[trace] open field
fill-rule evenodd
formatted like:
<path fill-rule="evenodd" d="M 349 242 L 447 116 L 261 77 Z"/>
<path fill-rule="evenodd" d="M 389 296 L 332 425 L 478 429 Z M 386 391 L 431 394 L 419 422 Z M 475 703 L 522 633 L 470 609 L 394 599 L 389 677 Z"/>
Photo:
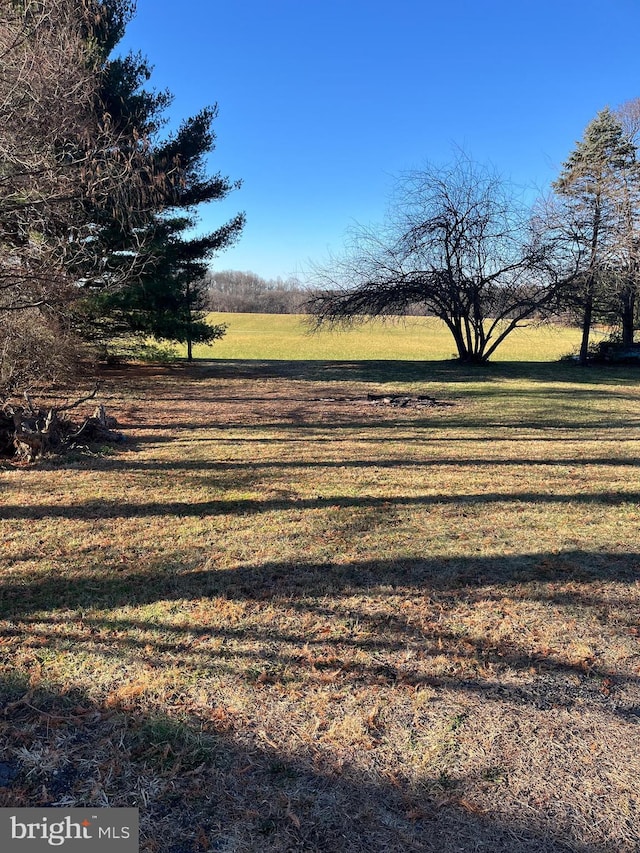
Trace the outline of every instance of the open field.
<path fill-rule="evenodd" d="M 4 713 L 0 719 L 0 806 L 38 804 L 140 806 L 143 852 L 156 853 L 296 851 L 550 853 L 633 853 L 640 846 L 640 387 L 636 370 L 506 361 L 473 370 L 442 362 L 350 360 L 268 360 L 225 360 L 220 342 L 213 362 L 122 368 L 105 372 L 104 400 L 128 436 L 125 445 L 46 461 L 38 467 L 0 469 L 0 646 Z M 432 396 L 434 406 L 396 408 L 366 397 L 386 393 Z"/>
<path fill-rule="evenodd" d="M 306 359 L 372 360 L 381 359 L 407 360 L 422 359 L 449 359 L 455 357 L 455 347 L 452 337 L 442 322 L 434 318 L 412 317 L 395 321 L 369 323 L 346 331 L 310 333 L 306 317 L 302 315 L 229 314 L 211 314 L 211 322 L 228 324 L 227 336 L 210 346 L 195 346 L 194 355 L 199 358 L 241 359 L 246 357 L 265 359 L 300 359 L 303 352 Z M 578 349 L 580 338 L 579 329 L 548 325 L 518 329 L 497 351 L 495 359 L 501 361 L 523 360 L 544 361 L 556 360 Z M 177 347 L 177 351 L 184 356 L 186 349 Z"/>

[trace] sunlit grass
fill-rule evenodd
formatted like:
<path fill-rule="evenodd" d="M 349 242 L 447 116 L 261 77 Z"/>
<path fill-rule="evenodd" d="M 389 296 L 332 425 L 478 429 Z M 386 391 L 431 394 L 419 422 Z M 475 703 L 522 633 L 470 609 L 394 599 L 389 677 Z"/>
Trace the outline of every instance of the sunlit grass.
<path fill-rule="evenodd" d="M 435 319 L 414 317 L 392 322 L 375 321 L 347 330 L 310 332 L 307 319 L 299 315 L 211 314 L 211 322 L 228 324 L 227 336 L 210 346 L 197 345 L 193 348 L 195 358 L 274 359 L 347 359 L 441 360 L 455 357 L 455 346 L 450 334 L 442 322 Z M 494 360 L 554 361 L 577 350 L 579 342 L 579 329 L 551 325 L 539 327 L 532 325 L 515 331 L 496 351 Z M 175 349 L 182 357 L 187 353 L 183 346 Z"/>

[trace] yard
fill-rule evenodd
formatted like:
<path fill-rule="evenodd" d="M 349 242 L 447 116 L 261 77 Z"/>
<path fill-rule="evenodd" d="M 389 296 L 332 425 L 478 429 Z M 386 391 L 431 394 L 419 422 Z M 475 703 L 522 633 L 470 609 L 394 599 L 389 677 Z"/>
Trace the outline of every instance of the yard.
<path fill-rule="evenodd" d="M 84 449 L 32 466 L 0 469 L 0 641 L 2 660 L 0 806 L 139 806 L 145 853 L 325 851 L 547 853 L 633 853 L 640 844 L 640 430 L 640 387 L 635 368 L 582 368 L 521 356 L 472 370 L 444 361 L 397 360 L 378 344 L 367 355 L 306 359 L 254 350 L 250 359 L 215 351 L 214 360 L 105 369 L 102 398 L 127 437 L 123 446 Z"/>

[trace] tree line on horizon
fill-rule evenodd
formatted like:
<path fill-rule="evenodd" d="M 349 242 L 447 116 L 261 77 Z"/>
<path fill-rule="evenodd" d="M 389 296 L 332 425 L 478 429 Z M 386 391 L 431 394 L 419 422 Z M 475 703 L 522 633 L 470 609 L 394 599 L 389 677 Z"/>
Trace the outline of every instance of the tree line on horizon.
<path fill-rule="evenodd" d="M 207 309 L 212 312 L 227 313 L 301 314 L 308 312 L 309 291 L 296 277 L 268 279 L 250 271 L 224 270 L 219 271 L 209 270 L 201 281 L 206 294 Z"/>

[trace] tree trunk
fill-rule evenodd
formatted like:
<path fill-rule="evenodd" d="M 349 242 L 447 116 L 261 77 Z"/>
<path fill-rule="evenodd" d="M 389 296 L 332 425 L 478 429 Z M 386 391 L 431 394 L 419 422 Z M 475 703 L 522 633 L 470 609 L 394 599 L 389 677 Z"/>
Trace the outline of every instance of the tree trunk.
<path fill-rule="evenodd" d="M 582 327 L 582 337 L 579 358 L 580 365 L 588 365 L 588 356 L 590 332 L 592 320 L 594 295 L 594 276 L 590 275 L 585 294 L 585 300 Z"/>
<path fill-rule="evenodd" d="M 633 285 L 629 284 L 625 289 L 622 295 L 622 343 L 626 346 L 630 346 L 634 343 L 635 295 Z"/>
<path fill-rule="evenodd" d="M 596 269 L 599 247 L 599 238 L 602 212 L 600 191 L 596 197 L 596 204 L 594 212 L 589 268 L 585 292 L 585 299 L 582 330 L 582 338 L 579 359 L 580 365 L 586 366 L 588 362 L 589 339 L 592 320 L 596 281 Z"/>

